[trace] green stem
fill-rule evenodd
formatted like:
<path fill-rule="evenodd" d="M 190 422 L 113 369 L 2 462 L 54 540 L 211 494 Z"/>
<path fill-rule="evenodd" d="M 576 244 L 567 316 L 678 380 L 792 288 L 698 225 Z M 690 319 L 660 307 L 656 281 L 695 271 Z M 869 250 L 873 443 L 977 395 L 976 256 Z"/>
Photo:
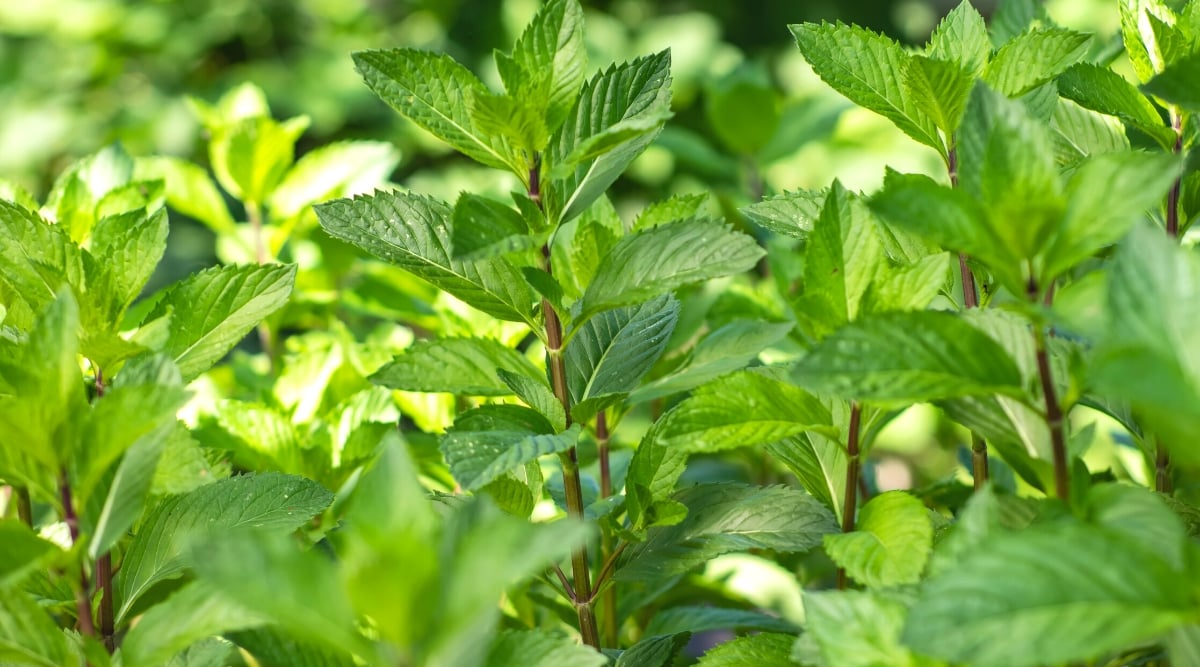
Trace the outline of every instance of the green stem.
<path fill-rule="evenodd" d="M 245 207 L 247 218 L 251 226 L 254 243 L 255 260 L 258 265 L 268 264 L 269 259 L 264 236 L 264 225 L 261 208 L 257 202 L 247 201 Z M 256 328 L 261 347 L 269 363 L 274 367 L 274 343 L 272 335 L 266 321 L 261 321 Z"/>
<path fill-rule="evenodd" d="M 1158 492 L 1168 494 L 1173 493 L 1173 485 L 1170 470 L 1170 454 L 1160 440 L 1156 443 L 1155 480 L 1155 487 Z M 1166 216 L 1166 231 L 1173 239 L 1178 239 L 1180 231 L 1179 226 L 1179 203 L 1181 192 L 1181 178 L 1177 178 L 1168 194 Z M 1176 136 L 1173 152 L 1178 156 L 1182 151 L 1182 115 L 1173 108 L 1170 113 L 1171 124 Z"/>
<path fill-rule="evenodd" d="M 854 531 L 856 517 L 860 467 L 859 434 L 861 418 L 861 406 L 856 402 L 852 402 L 848 428 L 847 443 L 847 451 L 848 457 L 841 529 L 844 534 Z M 838 590 L 844 590 L 848 584 L 844 568 L 838 568 L 837 573 L 836 586 Z"/>
<path fill-rule="evenodd" d="M 17 512 L 19 520 L 27 526 L 33 528 L 32 506 L 31 497 L 28 489 L 20 486 L 13 486 L 13 493 L 16 499 L 17 507 Z"/>
<path fill-rule="evenodd" d="M 1045 407 L 1045 416 L 1050 435 L 1054 467 L 1056 494 L 1059 499 L 1069 503 L 1070 495 L 1070 472 L 1064 430 L 1064 416 L 1056 396 L 1047 348 L 1046 335 L 1041 324 L 1034 322 L 1033 329 L 1036 359 Z M 1027 293 L 1031 303 L 1037 303 L 1039 292 L 1036 282 L 1031 278 L 1028 285 Z"/>
<path fill-rule="evenodd" d="M 584 643 L 599 650 L 601 646 L 593 605 L 589 558 L 586 545 L 582 545 L 572 551 L 571 560 L 573 580 L 573 594 L 580 632 Z M 567 427 L 571 425 L 571 400 L 567 385 L 561 320 L 548 300 L 542 299 L 541 305 L 545 326 L 547 358 L 553 391 L 563 408 Z M 564 491 L 568 516 L 577 521 L 584 521 L 584 505 L 576 449 L 573 447 L 560 455 L 563 472 Z M 540 189 L 540 155 L 535 155 L 529 174 L 529 186 L 528 195 L 540 208 L 542 204 Z M 544 270 L 552 275 L 551 249 L 548 244 L 542 247 Z"/>
<path fill-rule="evenodd" d="M 95 574 L 97 587 L 101 592 L 98 608 L 100 635 L 106 649 L 111 654 L 116 650 L 114 637 L 115 631 L 113 597 L 113 575 L 111 553 L 106 552 L 97 559 Z M 97 366 L 95 372 L 95 392 L 96 400 L 103 399 L 107 389 L 102 369 Z"/>
<path fill-rule="evenodd" d="M 971 434 L 972 448 L 972 473 L 975 490 L 984 487 L 989 477 L 988 457 L 985 440 L 972 430 Z M 958 256 L 963 293 L 963 301 L 964 309 L 970 309 L 979 307 L 979 294 L 973 273 L 968 265 L 969 257 L 961 252 Z M 947 161 L 948 174 L 953 188 L 958 188 L 958 159 L 955 137 L 953 146 L 948 150 Z"/>
<path fill-rule="evenodd" d="M 601 410 L 596 419 L 596 432 L 600 473 L 600 496 L 606 498 L 612 496 L 612 485 L 610 465 L 610 436 L 605 412 Z M 610 586 L 604 590 L 600 600 L 599 614 L 603 631 L 603 645 L 611 647 L 619 646 L 619 629 L 617 623 L 617 595 L 615 586 Z M 605 561 L 613 554 L 613 533 L 604 525 L 601 535 L 601 559 Z M 595 582 L 597 588 L 602 585 L 603 570 Z"/>
<path fill-rule="evenodd" d="M 96 636 L 96 631 L 88 592 L 90 589 L 86 569 L 81 561 L 79 569 L 79 576 L 74 589 L 79 633 L 87 636 Z M 59 489 L 63 510 L 64 521 L 67 525 L 70 537 L 73 545 L 78 544 L 80 539 L 79 522 L 74 507 L 66 470 L 62 470 L 59 480 Z"/>

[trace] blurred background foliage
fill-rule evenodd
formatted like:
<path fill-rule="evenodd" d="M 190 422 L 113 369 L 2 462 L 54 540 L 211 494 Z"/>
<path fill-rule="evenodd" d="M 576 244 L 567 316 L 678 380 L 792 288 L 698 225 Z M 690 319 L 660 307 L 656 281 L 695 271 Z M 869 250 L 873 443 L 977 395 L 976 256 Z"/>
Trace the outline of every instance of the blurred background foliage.
<path fill-rule="evenodd" d="M 453 201 L 462 190 L 503 195 L 517 185 L 510 177 L 470 162 L 397 116 L 362 83 L 350 60 L 351 51 L 405 46 L 447 52 L 498 89 L 491 52 L 509 46 L 540 4 L 531 0 L 0 0 L 0 180 L 18 184 L 42 199 L 66 164 L 118 141 L 132 156 L 170 155 L 209 167 L 208 134 L 201 111 L 247 81 L 262 89 L 275 119 L 306 117 L 310 124 L 296 142 L 295 158 L 338 140 L 367 139 L 394 144 L 400 156 L 390 179 L 398 185 Z M 627 220 L 647 203 L 678 193 L 710 192 L 728 215 L 737 216 L 737 207 L 770 193 L 799 188 L 825 188 L 835 177 L 851 189 L 873 190 L 882 180 L 885 164 L 906 172 L 943 173 L 938 155 L 908 139 L 886 120 L 852 105 L 819 80 L 801 58 L 786 25 L 805 21 L 838 20 L 879 30 L 906 44 L 921 44 L 956 0 L 814 0 L 801 2 L 718 0 L 585 0 L 587 46 L 593 67 L 670 47 L 673 57 L 673 118 L 655 144 L 640 157 L 613 191 L 615 207 Z M 890 428 L 871 464 L 898 486 L 928 483 L 953 470 L 962 434 L 930 408 L 912 410 Z M 173 211 L 167 260 L 150 290 L 229 256 L 221 251 L 210 228 Z M 1109 44 L 1118 27 L 1116 3 L 1106 0 L 1050 0 L 1047 13 L 1060 25 L 1097 33 Z M 745 287 L 746 293 L 721 295 L 730 316 L 780 316 Z M 224 193 L 232 217 L 245 222 L 247 213 L 239 200 Z M 973 0 L 985 17 L 995 10 L 996 0 Z M 1101 457 L 1121 456 L 1125 447 L 1092 448 Z M 309 233 L 324 236 L 309 220 Z"/>

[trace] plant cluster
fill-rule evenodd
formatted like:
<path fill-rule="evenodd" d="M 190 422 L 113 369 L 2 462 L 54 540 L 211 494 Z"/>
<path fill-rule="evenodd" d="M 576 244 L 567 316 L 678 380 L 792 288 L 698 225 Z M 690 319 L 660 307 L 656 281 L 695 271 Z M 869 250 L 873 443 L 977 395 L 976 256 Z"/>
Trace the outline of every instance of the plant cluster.
<path fill-rule="evenodd" d="M 466 191 L 451 202 L 386 183 L 398 157 L 388 144 L 348 141 L 293 157 L 307 118 L 278 121 L 252 85 L 193 108 L 208 132 L 211 171 L 176 158 L 136 158 L 112 146 L 67 169 L 43 203 L 11 185 L 0 196 L 0 479 L 9 497 L 0 516 L 0 663 L 52 666 L 382 665 L 640 667 L 798 664 L 813 667 L 1200 664 L 1200 506 L 1195 505 L 1200 433 L 1199 260 L 1182 240 L 1200 212 L 1200 172 L 1188 157 L 1200 134 L 1200 0 L 1176 9 L 1157 0 L 1121 0 L 1121 40 L 1112 44 L 1054 25 L 1033 0 L 1005 1 L 990 24 L 964 0 L 916 52 L 856 25 L 792 24 L 799 51 L 829 86 L 937 153 L 946 167 L 940 178 L 888 171 L 879 191 L 860 194 L 840 184 L 767 196 L 722 219 L 706 194 L 676 195 L 622 218 L 607 193 L 672 118 L 669 51 L 589 69 L 578 1 L 548 0 L 509 51 L 494 54 L 502 93 L 447 55 L 409 48 L 356 52 L 353 61 L 369 88 L 398 113 L 451 148 L 520 185 L 507 199 Z M 879 494 L 862 470 L 882 430 L 913 404 L 932 404 L 962 427 L 968 477 Z M 167 208 L 200 220 L 217 234 L 220 265 L 148 291 L 168 244 Z M 762 127 L 735 127 L 742 73 L 712 107 L 730 150 L 751 157 L 770 141 Z M 1098 422 L 1121 431 L 1124 455 L 1107 467 L 1090 457 Z M 1125 53 L 1138 85 L 1110 67 Z"/>

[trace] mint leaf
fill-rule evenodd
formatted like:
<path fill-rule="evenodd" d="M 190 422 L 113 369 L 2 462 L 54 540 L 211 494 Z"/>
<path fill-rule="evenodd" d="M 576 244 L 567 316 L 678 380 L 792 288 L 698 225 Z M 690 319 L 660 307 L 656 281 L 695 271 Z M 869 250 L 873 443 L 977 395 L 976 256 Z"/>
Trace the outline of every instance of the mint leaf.
<path fill-rule="evenodd" d="M 116 575 L 114 600 L 118 624 L 131 611 L 138 598 L 157 582 L 180 575 L 192 564 L 184 548 L 190 540 L 242 527 L 251 527 L 261 531 L 291 532 L 329 505 L 333 498 L 331 493 L 310 480 L 276 473 L 232 477 L 199 488 L 186 494 L 167 498 L 149 512 L 127 549 L 120 572 Z"/>
<path fill-rule="evenodd" d="M 231 266 L 210 268 L 192 275 L 168 288 L 144 321 L 142 326 L 170 313 L 168 338 L 162 350 L 174 359 L 185 381 L 194 379 L 217 362 L 260 322 L 285 304 L 292 291 L 296 269 L 294 265 Z"/>
<path fill-rule="evenodd" d="M 615 575 L 618 580 L 631 581 L 659 580 L 673 575 L 685 573 L 693 567 L 721 554 L 752 549 L 770 549 L 784 553 L 803 552 L 819 545 L 823 535 L 837 530 L 836 521 L 828 509 L 804 492 L 786 487 L 753 487 L 732 483 L 699 484 L 676 493 L 674 499 L 688 508 L 687 518 L 677 525 L 651 529 L 646 541 L 630 546 Z"/>
<path fill-rule="evenodd" d="M 806 238 L 811 231 L 816 220 L 821 213 L 827 198 L 827 192 L 823 191 L 800 190 L 766 197 L 761 201 L 742 207 L 741 211 L 748 219 L 772 232 L 798 238 Z"/>
<path fill-rule="evenodd" d="M 784 339 L 793 327 L 791 323 L 771 323 L 747 320 L 735 320 L 709 333 L 697 343 L 683 363 L 670 373 L 643 385 L 632 392 L 628 400 L 632 403 L 642 402 L 690 390 L 727 373 L 741 369 L 758 357 L 765 348 Z"/>
<path fill-rule="evenodd" d="M 1171 104 L 1177 105 L 1190 112 L 1200 111 L 1200 95 L 1190 83 L 1194 83 L 1200 75 L 1200 52 L 1180 59 L 1172 63 L 1144 84 L 1143 90 L 1164 100 Z"/>
<path fill-rule="evenodd" d="M 453 238 L 452 209 L 443 202 L 416 194 L 376 191 L 374 195 L 326 202 L 315 207 L 321 225 L 331 235 L 354 245 L 409 272 L 490 315 L 509 321 L 526 322 L 532 326 L 533 293 L 515 265 L 501 258 L 474 260 L 456 259 L 449 241 Z"/>
<path fill-rule="evenodd" d="M 60 225 L 52 225 L 37 214 L 12 202 L 0 200 L 0 281 L 7 283 L 20 299 L 28 304 L 35 314 L 54 300 L 64 283 L 80 290 L 83 282 L 83 264 L 80 250 L 63 231 Z"/>
<path fill-rule="evenodd" d="M 575 420 L 585 422 L 608 404 L 620 400 L 638 385 L 641 379 L 653 366 L 665 349 L 679 316 L 680 303 L 670 295 L 664 295 L 644 304 L 607 311 L 590 319 L 569 341 L 564 352 L 568 389 L 573 404 L 572 413 Z"/>
<path fill-rule="evenodd" d="M 669 635 L 682 632 L 704 632 L 714 630 L 785 632 L 796 632 L 798 628 L 789 621 L 759 611 L 703 606 L 673 606 L 657 612 L 649 621 L 644 632 L 646 636 L 661 635 Z"/>
<path fill-rule="evenodd" d="M 973 78 L 980 75 L 989 58 L 991 50 L 985 21 L 969 0 L 964 0 L 940 21 L 931 35 L 927 53 L 930 58 L 957 64 Z"/>
<path fill-rule="evenodd" d="M 902 491 L 882 493 L 863 506 L 856 520 L 854 532 L 825 535 L 824 542 L 826 552 L 835 563 L 844 568 L 849 576 L 870 589 L 880 589 L 918 582 L 932 549 L 933 527 L 926 508 L 920 500 Z"/>
<path fill-rule="evenodd" d="M 888 118 L 902 131 L 920 143 L 933 148 L 944 155 L 946 149 L 933 122 L 903 85 L 904 72 L 911 57 L 898 43 L 880 34 L 855 26 L 807 23 L 789 26 L 803 55 L 820 77 L 834 89 L 855 103 Z"/>
<path fill-rule="evenodd" d="M 582 298 L 582 318 L 611 308 L 643 302 L 688 284 L 744 271 L 752 267 L 764 253 L 752 237 L 732 230 L 718 221 L 703 219 L 693 219 L 667 224 L 633 233 L 620 239 L 602 262 Z"/>
<path fill-rule="evenodd" d="M 562 433 L 550 434 L 513 430 L 498 430 L 484 431 L 464 430 L 456 423 L 456 428 L 442 436 L 441 448 L 456 480 L 467 490 L 476 490 L 522 464 L 535 460 L 541 456 L 565 451 L 575 446 L 582 430 L 578 423 Z"/>
<path fill-rule="evenodd" d="M 20 589 L 0 595 L 0 660 L 11 661 L 21 665 L 33 665 L 39 667 L 59 667 L 78 661 L 71 648 L 68 637 L 58 625 L 35 600 Z"/>
<path fill-rule="evenodd" d="M 678 654 L 687 644 L 691 637 L 691 632 L 681 632 L 670 634 L 657 634 L 645 631 L 643 638 L 620 654 L 614 667 L 670 667 Z"/>
<path fill-rule="evenodd" d="M 790 634 L 774 633 L 761 633 L 754 635 L 740 637 L 722 643 L 711 649 L 696 663 L 698 667 L 737 667 L 750 664 L 790 664 L 790 655 L 795 636 Z"/>
<path fill-rule="evenodd" d="M 800 388 L 769 376 L 751 371 L 743 371 L 728 375 L 700 388 L 690 397 L 679 403 L 660 419 L 653 432 L 657 443 L 663 446 L 689 452 L 711 452 L 770 443 L 810 430 L 828 429 L 831 422 L 828 410 L 812 395 Z"/>
<path fill-rule="evenodd" d="M 607 664 L 607 657 L 588 646 L 581 646 L 569 637 L 543 630 L 507 630 L 500 633 L 493 641 L 488 653 L 484 667 L 507 667 L 518 664 L 529 667 L 602 667 Z"/>
<path fill-rule="evenodd" d="M 537 236 L 531 236 L 525 221 L 519 212 L 502 202 L 464 192 L 455 203 L 452 215 L 452 246 L 455 259 L 481 259 L 539 247 L 542 242 Z"/>
<path fill-rule="evenodd" d="M 554 225 L 565 222 L 579 215 L 604 193 L 635 157 L 645 149 L 661 129 L 670 113 L 670 53 L 665 51 L 655 55 L 637 59 L 630 63 L 614 66 L 598 74 L 582 87 L 573 117 L 568 118 L 551 138 L 545 157 L 550 175 L 544 194 L 548 217 Z"/>
<path fill-rule="evenodd" d="M 167 202 L 171 208 L 204 224 L 218 234 L 228 236 L 236 233 L 236 224 L 229 212 L 221 194 L 212 180 L 204 169 L 183 159 L 166 156 L 147 157 L 137 160 L 135 174 L 140 178 L 157 178 L 165 182 Z"/>
<path fill-rule="evenodd" d="M 1009 97 L 1019 97 L 1048 82 L 1072 65 L 1081 61 L 1087 53 L 1090 40 L 1089 35 L 1059 28 L 1038 28 L 1019 35 L 1005 43 L 994 55 L 983 72 L 983 79 L 998 92 Z"/>
<path fill-rule="evenodd" d="M 1004 394 L 1022 397 L 1023 384 L 1020 372 L 1011 358 L 996 342 L 961 318 L 947 312 L 923 311 L 879 314 L 847 325 L 825 339 L 796 365 L 793 377 L 802 385 L 849 399 L 909 403 L 972 395 Z"/>
<path fill-rule="evenodd" d="M 1107 68 L 1089 63 L 1079 63 L 1066 70 L 1056 81 L 1060 95 L 1071 100 L 1088 109 L 1116 117 L 1154 138 L 1165 149 L 1170 149 L 1174 141 L 1174 132 L 1167 128 L 1154 105 L 1133 85 L 1120 75 Z"/>
<path fill-rule="evenodd" d="M 535 15 L 517 41 L 510 60 L 497 58 L 498 69 L 508 92 L 515 98 L 538 106 L 547 133 L 557 130 L 568 116 L 584 82 L 587 56 L 583 35 L 583 11 L 576 0 L 555 0 L 545 4 Z M 543 145 L 531 145 L 532 150 L 541 150 Z M 500 64 L 511 62 L 512 66 Z"/>
<path fill-rule="evenodd" d="M 1034 525 L 1019 533 L 1001 533 L 987 537 L 955 564 L 927 581 L 910 613 L 902 639 L 915 650 L 953 662 L 967 661 L 982 667 L 1018 667 L 1088 660 L 1114 650 L 1148 641 L 1190 618 L 1195 607 L 1189 588 L 1178 586 L 1182 573 L 1175 571 L 1146 548 L 1073 519 Z"/>
<path fill-rule="evenodd" d="M 975 81 L 975 75 L 958 63 L 939 60 L 919 55 L 913 55 L 903 73 L 903 82 L 913 97 L 917 105 L 944 134 L 951 135 L 956 132 L 962 119 L 970 93 Z"/>
<path fill-rule="evenodd" d="M 176 655 L 200 640 L 227 632 L 260 626 L 267 622 L 264 617 L 247 609 L 201 583 L 192 582 L 183 586 L 164 601 L 152 607 L 140 617 L 121 643 L 121 654 L 126 664 L 133 666 L 165 665 Z"/>
<path fill-rule="evenodd" d="M 359 194 L 387 182 L 400 157 L 397 151 L 391 144 L 371 141 L 346 141 L 329 144 L 312 150 L 295 162 L 271 193 L 268 203 L 273 218 L 287 219 L 306 213 L 312 204 L 333 198 Z"/>
<path fill-rule="evenodd" d="M 499 150 L 488 137 L 477 130 L 469 117 L 470 101 L 474 96 L 490 94 L 486 87 L 474 74 L 448 56 L 411 49 L 357 51 L 352 56 L 357 69 L 369 87 L 384 101 L 402 115 L 467 156 L 490 167 L 510 169 L 508 157 Z"/>
<path fill-rule="evenodd" d="M 415 342 L 407 351 L 382 367 L 371 376 L 371 381 L 392 389 L 423 392 L 444 392 L 462 395 L 498 396 L 511 395 L 513 391 L 498 374 L 499 368 L 534 378 L 542 378 L 542 372 L 520 353 L 493 340 L 481 338 L 446 338 L 442 339 Z"/>
<path fill-rule="evenodd" d="M 796 647 L 807 644 L 831 667 L 875 667 L 879 665 L 929 665 L 928 661 L 918 662 L 915 657 L 900 641 L 907 610 L 902 602 L 887 596 L 864 591 L 806 592 L 803 597 L 806 614 L 805 633 Z"/>

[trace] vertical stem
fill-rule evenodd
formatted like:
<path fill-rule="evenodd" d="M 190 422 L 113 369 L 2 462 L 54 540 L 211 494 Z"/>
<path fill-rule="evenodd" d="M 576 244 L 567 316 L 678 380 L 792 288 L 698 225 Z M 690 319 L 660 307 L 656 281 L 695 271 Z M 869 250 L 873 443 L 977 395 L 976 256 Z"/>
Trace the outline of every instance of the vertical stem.
<path fill-rule="evenodd" d="M 264 236 L 264 226 L 261 208 L 257 202 L 247 201 L 245 207 L 248 220 L 251 226 L 254 242 L 255 260 L 258 265 L 268 264 L 269 259 Z M 256 328 L 261 347 L 269 363 L 274 367 L 274 341 L 268 326 L 264 320 Z"/>
<path fill-rule="evenodd" d="M 1169 452 L 1160 440 L 1156 443 L 1155 480 L 1155 487 L 1158 492 L 1170 495 L 1173 491 L 1170 467 L 1170 459 Z M 1174 240 L 1179 238 L 1179 203 L 1181 191 L 1181 179 L 1177 178 L 1168 194 L 1166 216 L 1166 231 Z M 1182 150 L 1182 115 L 1172 107 L 1170 114 L 1171 124 L 1176 136 L 1173 152 L 1178 156 Z"/>
<path fill-rule="evenodd" d="M 32 506 L 31 497 L 27 488 L 19 486 L 13 486 L 13 493 L 16 499 L 18 516 L 19 520 L 27 526 L 33 528 Z"/>
<path fill-rule="evenodd" d="M 81 634 L 88 636 L 95 636 L 96 632 L 88 593 L 90 589 L 86 569 L 81 562 L 79 572 L 79 578 L 74 587 L 79 630 Z M 60 496 L 63 507 L 64 520 L 68 527 L 69 533 L 73 544 L 77 544 L 79 540 L 79 525 L 78 518 L 73 505 L 71 493 L 66 471 L 60 472 L 59 485 Z"/>
<path fill-rule="evenodd" d="M 598 443 L 598 454 L 600 469 L 600 494 L 603 499 L 612 496 L 612 485 L 609 455 L 610 447 L 610 436 L 605 412 L 601 410 L 596 419 L 596 435 Z M 616 587 L 610 585 L 604 590 L 600 600 L 600 615 L 603 632 L 603 645 L 611 647 L 619 646 L 619 630 L 617 622 L 617 598 Z M 610 530 L 604 528 L 601 534 L 601 560 L 607 562 L 613 551 L 613 537 Z"/>
<path fill-rule="evenodd" d="M 858 482 L 860 467 L 859 434 L 861 415 L 861 406 L 856 402 L 852 402 L 848 426 L 847 445 L 848 460 L 841 527 L 843 533 L 852 532 L 855 528 L 857 505 Z M 836 586 L 838 590 L 845 590 L 847 583 L 846 574 L 844 568 L 838 568 L 837 573 Z"/>
<path fill-rule="evenodd" d="M 573 551 L 571 556 L 574 597 L 580 632 L 584 643 L 599 650 L 601 646 L 593 604 L 588 553 L 586 545 L 582 545 Z M 542 298 L 541 305 L 545 323 L 547 358 L 553 390 L 564 410 L 567 427 L 571 425 L 571 401 L 567 385 L 565 363 L 563 356 L 562 325 L 558 315 L 548 300 Z M 563 470 L 564 492 L 569 517 L 579 521 L 584 521 L 584 507 L 576 448 L 571 449 L 559 455 Z M 529 186 L 528 195 L 540 208 L 542 204 L 540 190 L 541 155 L 535 155 L 529 174 Z M 551 250 L 549 244 L 542 247 L 544 269 L 552 275 Z"/>
<path fill-rule="evenodd" d="M 1045 407 L 1045 415 L 1050 434 L 1055 475 L 1056 496 L 1065 502 L 1070 502 L 1070 472 L 1064 432 L 1064 417 L 1057 399 L 1047 349 L 1046 336 L 1041 324 L 1034 322 L 1033 329 L 1036 359 Z M 1031 277 L 1027 287 L 1027 295 L 1031 303 L 1037 303 L 1039 291 L 1036 281 Z"/>
<path fill-rule="evenodd" d="M 988 455 L 985 441 L 979 434 L 971 431 L 973 485 L 975 490 L 981 489 L 986 483 L 989 477 Z M 963 304 L 965 309 L 977 308 L 979 304 L 979 296 L 974 276 L 968 265 L 968 256 L 960 253 L 958 257 L 963 290 Z M 948 150 L 947 164 L 948 172 L 952 187 L 958 188 L 958 160 L 956 144 Z"/>
<path fill-rule="evenodd" d="M 95 575 L 97 588 L 102 592 L 98 607 L 100 634 L 102 640 L 107 650 L 110 654 L 115 651 L 115 643 L 114 638 L 115 630 L 113 600 L 113 577 L 111 553 L 106 552 L 97 559 Z M 96 401 L 104 397 L 107 388 L 102 369 L 97 366 L 95 372 L 95 385 Z"/>

